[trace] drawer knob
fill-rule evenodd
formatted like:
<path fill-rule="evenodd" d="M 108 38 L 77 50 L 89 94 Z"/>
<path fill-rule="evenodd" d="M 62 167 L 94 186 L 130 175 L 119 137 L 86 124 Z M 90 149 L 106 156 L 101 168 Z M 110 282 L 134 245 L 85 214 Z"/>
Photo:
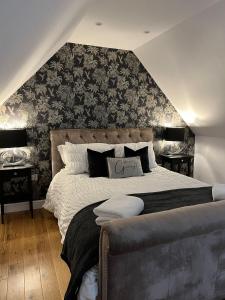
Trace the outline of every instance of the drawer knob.
<path fill-rule="evenodd" d="M 18 174 L 19 173 L 15 172 L 14 171 L 13 176 L 17 176 Z"/>

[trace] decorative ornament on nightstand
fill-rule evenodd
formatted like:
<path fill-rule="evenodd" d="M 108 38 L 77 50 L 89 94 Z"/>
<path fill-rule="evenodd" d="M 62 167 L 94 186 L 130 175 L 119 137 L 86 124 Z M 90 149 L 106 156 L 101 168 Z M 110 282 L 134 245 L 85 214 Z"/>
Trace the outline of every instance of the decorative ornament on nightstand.
<path fill-rule="evenodd" d="M 164 139 L 165 141 L 176 142 L 184 142 L 185 136 L 185 127 L 166 127 L 164 133 Z M 178 151 L 174 152 L 172 151 L 168 151 L 164 154 L 174 155 L 177 155 L 183 153 L 185 153 L 186 149 L 185 145 L 183 148 Z"/>
<path fill-rule="evenodd" d="M 0 130 L 0 148 L 6 149 L 1 152 L 1 160 L 3 163 L 3 167 L 24 166 L 27 156 L 26 152 L 17 148 L 27 146 L 27 136 L 26 129 L 14 129 L 10 130 Z M 8 148 L 13 148 L 11 149 Z"/>

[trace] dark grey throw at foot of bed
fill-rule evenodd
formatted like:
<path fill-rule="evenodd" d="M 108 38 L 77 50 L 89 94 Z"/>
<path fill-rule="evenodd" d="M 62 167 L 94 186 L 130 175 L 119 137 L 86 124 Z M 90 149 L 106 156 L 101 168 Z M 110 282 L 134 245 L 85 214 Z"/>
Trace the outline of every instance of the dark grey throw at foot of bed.
<path fill-rule="evenodd" d="M 95 224 L 96 217 L 93 212 L 93 209 L 105 201 L 100 201 L 102 202 L 95 203 L 86 207 L 77 213 L 73 218 L 68 228 L 65 239 L 61 255 L 62 259 L 67 263 L 71 273 L 71 277 L 65 297 L 65 300 L 75 300 L 80 287 L 84 273 L 88 271 L 92 267 L 98 263 L 99 257 L 99 240 L 101 228 Z M 212 187 L 202 187 L 200 188 L 191 188 L 172 190 L 153 193 L 148 193 L 136 194 L 134 195 L 143 199 L 145 205 L 142 214 L 146 214 L 168 210 L 186 206 L 206 203 L 212 201 Z"/>

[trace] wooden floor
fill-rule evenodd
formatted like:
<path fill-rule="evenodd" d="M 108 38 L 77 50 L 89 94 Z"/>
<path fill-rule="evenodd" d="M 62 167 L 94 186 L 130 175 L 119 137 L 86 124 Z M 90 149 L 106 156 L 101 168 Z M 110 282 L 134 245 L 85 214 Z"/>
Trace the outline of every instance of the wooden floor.
<path fill-rule="evenodd" d="M 5 216 L 5 225 L 0 224 L 0 300 L 21 300 L 25 299 L 40 300 L 44 299 L 49 300 L 54 300 L 63 299 L 69 278 L 69 272 L 65 264 L 60 258 L 61 247 L 60 236 L 56 220 L 52 215 L 43 209 L 34 211 L 34 219 L 31 219 L 29 212 L 17 213 L 9 214 Z"/>

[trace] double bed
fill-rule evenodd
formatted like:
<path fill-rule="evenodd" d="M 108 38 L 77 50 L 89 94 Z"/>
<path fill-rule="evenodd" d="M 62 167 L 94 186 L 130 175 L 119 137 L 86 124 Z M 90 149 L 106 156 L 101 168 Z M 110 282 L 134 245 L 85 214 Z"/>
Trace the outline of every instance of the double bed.
<path fill-rule="evenodd" d="M 162 217 L 160 211 L 171 210 L 176 211 L 180 209 L 182 214 L 182 208 L 179 207 L 194 205 L 200 206 L 212 201 L 212 196 L 211 187 L 204 183 L 194 179 L 168 170 L 159 166 L 157 166 L 144 176 L 115 179 L 104 177 L 90 178 L 88 174 L 68 175 L 63 166 L 57 147 L 68 141 L 75 144 L 102 143 L 114 144 L 127 143 L 149 142 L 153 140 L 153 133 L 152 128 L 145 128 L 141 129 L 69 129 L 55 130 L 51 131 L 51 144 L 52 170 L 53 178 L 48 191 L 46 201 L 44 207 L 53 213 L 58 220 L 59 229 L 62 237 L 62 242 L 67 249 L 63 252 L 63 257 L 69 266 L 72 274 L 70 285 L 70 292 L 66 295 L 65 299 L 94 299 L 98 292 L 98 299 L 131 299 L 130 295 L 127 291 L 127 286 L 133 282 L 133 279 L 124 280 L 122 287 L 113 278 L 119 269 L 122 277 L 127 265 L 125 252 L 123 250 L 123 263 L 121 264 L 120 250 L 119 250 L 120 264 L 120 268 L 116 268 L 117 263 L 114 258 L 117 257 L 117 249 L 121 249 L 123 242 L 119 245 L 118 235 L 125 233 L 128 229 L 127 238 L 129 241 L 129 227 L 138 231 L 135 233 L 140 235 L 139 226 L 143 222 L 144 229 L 149 214 L 153 212 L 158 212 L 150 215 L 157 215 L 160 223 Z M 147 209 L 144 216 L 139 216 L 130 220 L 124 220 L 109 222 L 113 224 L 103 226 L 102 230 L 97 229 L 98 238 L 101 233 L 99 249 L 100 253 L 98 258 L 100 274 L 97 282 L 98 271 L 96 266 L 92 266 L 91 270 L 85 273 L 86 282 L 80 283 L 81 288 L 71 288 L 76 271 L 76 264 L 70 254 L 71 261 L 65 257 L 65 252 L 72 252 L 68 247 L 74 247 L 71 243 L 71 237 L 75 232 L 70 224 L 74 224 L 74 218 L 81 212 L 94 207 L 103 201 L 107 200 L 115 194 L 140 195 L 144 202 Z M 132 291 L 132 299 L 166 299 L 158 286 L 158 291 L 153 292 L 156 283 L 150 283 L 146 285 L 146 275 L 144 281 L 145 281 Z M 115 253 L 109 256 L 110 242 L 110 237 L 116 242 L 116 248 Z M 169 284 L 163 276 L 161 284 L 165 286 Z M 172 212 L 167 212 L 166 219 L 170 220 Z M 131 259 L 129 265 L 135 265 L 129 253 L 128 260 Z M 196 213 L 197 207 L 193 212 L 190 210 L 190 220 L 192 215 Z M 172 289 L 168 297 L 175 295 Z M 136 290 L 141 290 L 141 293 L 135 294 Z M 85 294 L 89 293 L 89 298 L 85 298 Z M 181 296 L 172 299 L 183 299 Z M 113 265 L 109 260 L 113 257 Z M 121 265 L 125 264 L 121 272 Z M 150 223 L 155 221 L 149 218 Z M 152 292 L 149 291 L 149 287 L 152 287 Z M 184 293 L 188 294 L 185 287 Z M 149 236 L 154 233 L 146 233 Z M 64 239 L 70 239 L 70 243 Z M 91 219 L 91 212 L 88 213 Z M 195 222 L 195 215 L 192 220 Z M 134 251 L 138 250 L 134 246 Z M 140 265 L 145 263 L 140 261 Z M 124 295 L 120 292 L 124 290 Z M 113 230 L 117 228 L 116 233 Z M 131 224 L 135 224 L 134 228 Z M 110 236 L 106 235 L 110 232 Z M 99 243 L 99 239 L 95 242 Z M 93 293 L 90 289 L 94 289 Z"/>
<path fill-rule="evenodd" d="M 58 221 L 59 228 L 62 238 L 63 243 L 65 236 L 68 227 L 74 215 L 86 206 L 94 203 L 108 199 L 113 195 L 117 194 L 128 194 L 151 193 L 172 190 L 190 188 L 195 188 L 208 187 L 208 185 L 192 178 L 168 170 L 160 166 L 158 166 L 149 173 L 142 177 L 133 177 L 118 179 L 111 179 L 104 177 L 90 178 L 88 174 L 70 175 L 63 169 L 55 175 L 50 185 L 45 204 L 45 208 L 53 212 Z"/>

